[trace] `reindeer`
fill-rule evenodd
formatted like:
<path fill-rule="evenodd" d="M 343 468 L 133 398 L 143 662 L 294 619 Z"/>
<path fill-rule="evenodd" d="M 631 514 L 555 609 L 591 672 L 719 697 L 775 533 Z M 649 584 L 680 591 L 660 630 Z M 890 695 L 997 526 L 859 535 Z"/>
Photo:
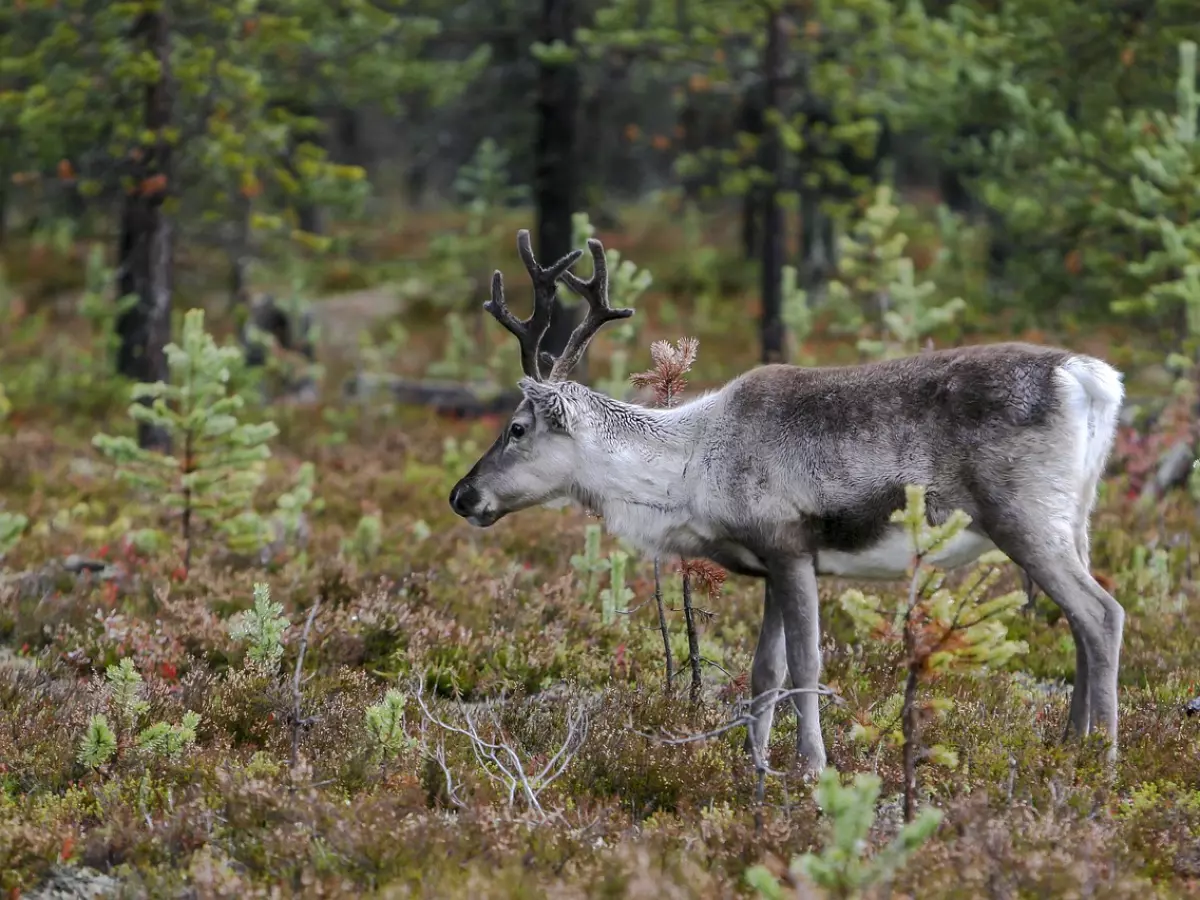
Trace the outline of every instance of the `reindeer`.
<path fill-rule="evenodd" d="M 889 514 L 904 505 L 906 484 L 925 485 L 930 524 L 942 523 L 956 507 L 971 515 L 971 526 L 929 561 L 949 570 L 969 563 L 993 547 L 1001 550 L 1064 611 L 1076 644 L 1076 674 L 1065 737 L 1107 733 L 1109 760 L 1116 760 L 1118 666 L 1125 611 L 1090 573 L 1088 522 L 1113 440 L 1124 391 L 1122 374 L 1099 359 L 1061 349 L 1017 343 L 971 346 L 852 366 L 813 369 L 777 364 L 755 367 L 716 390 L 670 409 L 645 408 L 609 397 L 567 378 L 605 322 L 631 316 L 633 310 L 610 308 L 604 248 L 599 240 L 588 240 L 595 273 L 585 281 L 570 271 L 581 249 L 543 269 L 531 251 L 528 231 L 520 231 L 517 248 L 533 283 L 534 307 L 529 319 L 517 320 L 506 304 L 502 274 L 495 271 L 487 311 L 518 339 L 525 376 L 519 383 L 523 397 L 501 435 L 449 494 L 452 510 L 476 527 L 488 528 L 510 513 L 537 505 L 574 501 L 601 514 L 608 529 L 650 554 L 710 559 L 733 573 L 765 580 L 763 618 L 750 674 L 753 698 L 777 691 L 790 674 L 799 719 L 797 750 L 802 764 L 817 772 L 826 764 L 816 690 L 821 669 L 817 575 L 870 579 L 903 579 L 912 550 Z M 540 350 L 559 279 L 587 302 L 588 312 L 557 359 Z M 755 699 L 746 747 L 760 760 L 769 738 L 775 704 Z"/>

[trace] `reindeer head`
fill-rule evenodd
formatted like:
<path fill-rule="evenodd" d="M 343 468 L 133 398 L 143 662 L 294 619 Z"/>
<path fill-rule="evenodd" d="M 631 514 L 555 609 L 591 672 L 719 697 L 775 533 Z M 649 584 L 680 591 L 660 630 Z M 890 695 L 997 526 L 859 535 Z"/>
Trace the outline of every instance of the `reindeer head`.
<path fill-rule="evenodd" d="M 602 242 L 591 238 L 588 242 L 594 265 L 593 277 L 585 281 L 572 273 L 569 268 L 583 255 L 576 249 L 545 269 L 533 256 L 528 230 L 518 231 L 518 250 L 534 286 L 534 309 L 529 319 L 517 320 L 506 305 L 502 274 L 494 272 L 491 298 L 484 306 L 519 342 L 524 376 L 519 383 L 524 397 L 498 439 L 449 493 L 451 509 L 477 527 L 489 527 L 505 515 L 565 496 L 580 465 L 578 438 L 581 406 L 588 389 L 566 380 L 596 333 L 606 322 L 631 316 L 634 310 L 609 307 L 607 266 Z M 539 349 L 550 319 L 559 278 L 573 291 L 588 302 L 589 312 L 572 334 L 558 359 Z"/>

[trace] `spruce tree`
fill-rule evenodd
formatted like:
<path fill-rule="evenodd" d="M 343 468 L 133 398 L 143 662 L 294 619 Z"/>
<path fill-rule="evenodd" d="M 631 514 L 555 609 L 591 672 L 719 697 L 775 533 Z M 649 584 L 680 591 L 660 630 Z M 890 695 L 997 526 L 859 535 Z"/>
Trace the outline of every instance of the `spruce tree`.
<path fill-rule="evenodd" d="M 161 454 L 141 448 L 135 440 L 126 436 L 95 435 L 94 445 L 117 464 L 118 478 L 142 490 L 179 518 L 185 570 L 190 564 L 194 541 L 201 526 L 207 526 L 232 549 L 243 553 L 259 549 L 268 537 L 266 523 L 255 514 L 250 504 L 264 477 L 263 464 L 270 456 L 269 440 L 279 432 L 273 422 L 251 423 L 241 420 L 246 400 L 229 386 L 234 369 L 241 365 L 241 350 L 232 346 L 218 346 L 204 328 L 204 312 L 195 308 L 185 315 L 180 343 L 166 346 L 171 382 L 134 385 L 129 413 L 134 420 L 165 432 L 179 455 Z"/>

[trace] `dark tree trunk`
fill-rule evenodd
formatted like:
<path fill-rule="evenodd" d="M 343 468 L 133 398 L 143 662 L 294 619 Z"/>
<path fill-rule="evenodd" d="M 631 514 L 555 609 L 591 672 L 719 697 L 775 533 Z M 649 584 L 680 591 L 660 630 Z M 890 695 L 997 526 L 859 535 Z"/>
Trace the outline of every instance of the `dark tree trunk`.
<path fill-rule="evenodd" d="M 785 246 L 785 223 L 779 196 L 783 172 L 783 155 L 777 128 L 764 132 L 763 149 L 763 164 L 768 180 L 763 189 L 761 299 L 762 303 L 761 324 L 762 361 L 766 363 L 781 362 L 785 359 L 785 329 L 782 317 L 782 274 Z M 767 45 L 764 57 L 765 110 L 779 109 L 782 93 L 783 59 L 785 38 L 781 12 L 772 12 L 768 19 Z"/>
<path fill-rule="evenodd" d="M 161 139 L 153 145 L 142 148 L 142 155 L 136 166 L 134 184 L 123 201 L 119 253 L 119 289 L 121 296 L 136 295 L 137 303 L 118 318 L 116 326 L 120 339 L 117 363 L 118 373 L 142 383 L 168 380 L 168 371 L 164 349 L 170 338 L 173 254 L 171 224 L 162 207 L 171 185 L 171 147 Z M 160 65 L 160 77 L 146 88 L 144 103 L 144 126 L 156 135 L 171 122 L 169 28 L 164 11 L 145 13 L 136 22 L 132 37 L 141 40 Z M 159 430 L 139 422 L 138 441 L 143 448 L 169 450 L 169 438 Z"/>
<path fill-rule="evenodd" d="M 306 130 L 298 126 L 293 128 L 286 167 L 294 179 L 301 180 L 295 165 L 295 159 L 302 144 L 310 144 L 325 148 L 324 136 L 318 126 L 310 130 Z M 306 199 L 300 199 L 296 205 L 297 223 L 299 229 L 305 232 L 318 235 L 323 233 L 323 218 L 321 208 Z M 298 101 L 289 101 L 282 105 L 294 116 L 312 118 L 317 117 L 317 112 L 309 103 Z"/>
<path fill-rule="evenodd" d="M 251 205 L 247 198 L 241 197 L 238 202 L 237 220 L 234 224 L 235 232 L 230 255 L 231 259 L 229 308 L 233 310 L 240 306 L 248 305 L 250 298 L 249 269 L 252 257 L 250 244 L 251 236 Z"/>
<path fill-rule="evenodd" d="M 575 167 L 577 126 L 576 119 L 580 91 L 578 69 L 573 63 L 562 65 L 540 65 L 537 84 L 537 134 L 535 146 L 535 203 L 537 211 L 537 252 L 540 260 L 547 265 L 571 251 L 571 219 L 577 200 L 577 180 Z M 569 45 L 574 44 L 575 0 L 543 0 L 538 40 L 548 44 L 558 39 Z M 557 356 L 564 348 L 571 333 L 578 321 L 578 304 L 567 307 L 556 301 L 550 323 L 542 344 L 542 349 Z M 586 359 L 581 361 L 577 376 L 581 380 L 586 379 Z"/>
<path fill-rule="evenodd" d="M 836 232 L 834 219 L 821 207 L 822 196 L 819 190 L 805 187 L 800 190 L 800 271 L 804 288 L 810 292 L 820 287 L 837 264 L 836 249 Z"/>
<path fill-rule="evenodd" d="M 761 214 L 763 207 L 763 198 L 761 189 L 757 186 L 752 185 L 747 190 L 742 199 L 741 241 L 745 258 L 749 260 L 759 258 L 761 251 Z M 761 139 L 765 124 L 759 87 L 751 87 L 744 96 L 738 116 L 738 125 L 741 131 Z"/>
<path fill-rule="evenodd" d="M 340 105 L 335 112 L 335 124 L 339 157 L 343 164 L 362 166 L 367 166 L 369 162 L 362 140 L 362 131 L 360 119 L 361 114 L 358 109 Z"/>
<path fill-rule="evenodd" d="M 702 693 L 702 682 L 701 659 L 693 605 L 690 578 L 686 571 L 682 575 L 683 600 L 689 650 L 689 660 L 692 678 L 691 682 L 690 699 L 693 704 L 699 703 Z"/>

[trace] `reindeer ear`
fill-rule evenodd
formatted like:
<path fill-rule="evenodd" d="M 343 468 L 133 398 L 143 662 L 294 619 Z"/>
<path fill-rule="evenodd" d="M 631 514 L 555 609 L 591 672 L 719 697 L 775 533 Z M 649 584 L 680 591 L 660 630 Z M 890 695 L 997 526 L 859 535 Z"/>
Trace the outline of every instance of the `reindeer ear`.
<path fill-rule="evenodd" d="M 533 408 L 536 418 L 543 421 L 553 430 L 569 434 L 571 422 L 570 406 L 556 384 L 551 382 L 540 382 L 526 376 L 519 381 L 520 389 Z"/>

